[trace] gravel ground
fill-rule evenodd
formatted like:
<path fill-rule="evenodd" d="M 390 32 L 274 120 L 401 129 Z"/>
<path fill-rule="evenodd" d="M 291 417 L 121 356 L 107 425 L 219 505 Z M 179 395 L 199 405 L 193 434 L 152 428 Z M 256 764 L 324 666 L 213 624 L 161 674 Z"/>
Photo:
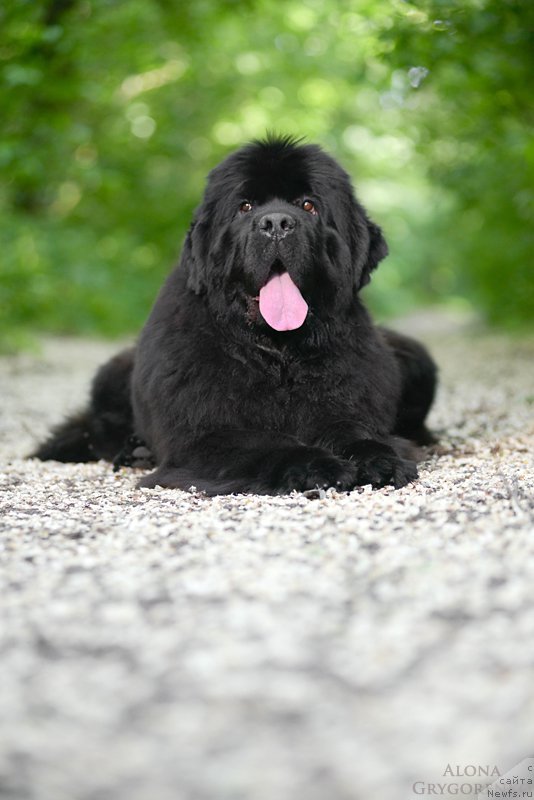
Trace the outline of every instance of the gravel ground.
<path fill-rule="evenodd" d="M 533 382 L 534 342 L 489 336 L 432 318 L 418 324 L 441 367 L 441 389 L 430 425 L 441 434 L 441 444 L 422 467 L 419 483 L 401 490 L 362 491 L 310 500 L 298 495 L 281 498 L 235 496 L 209 499 L 176 490 L 138 490 L 131 470 L 114 474 L 107 464 L 77 465 L 44 464 L 21 458 L 53 422 L 82 403 L 93 368 L 117 348 L 110 344 L 68 340 L 45 340 L 42 355 L 0 359 L 1 463 L 0 794 L 2 798 L 48 800 L 398 800 L 435 794 L 475 796 L 473 770 L 505 770 L 532 753 L 534 734 Z"/>

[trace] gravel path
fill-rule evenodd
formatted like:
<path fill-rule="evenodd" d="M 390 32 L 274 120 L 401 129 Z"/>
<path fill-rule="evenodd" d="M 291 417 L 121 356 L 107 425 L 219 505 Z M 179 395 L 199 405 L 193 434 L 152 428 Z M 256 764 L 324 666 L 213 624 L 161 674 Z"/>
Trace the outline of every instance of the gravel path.
<path fill-rule="evenodd" d="M 93 368 L 117 347 L 110 344 L 48 340 L 41 355 L 0 360 L 1 419 L 0 662 L 0 796 L 20 800 L 404 800 L 418 796 L 474 794 L 473 784 L 484 779 L 449 774 L 496 767 L 501 773 L 532 752 L 534 737 L 534 597 L 533 464 L 534 344 L 457 330 L 432 318 L 423 333 L 441 367 L 442 386 L 430 426 L 442 432 L 441 446 L 423 466 L 419 483 L 401 490 L 362 491 L 311 501 L 296 495 L 285 498 L 231 497 L 208 499 L 179 491 L 137 490 L 131 470 L 113 474 L 108 464 L 64 465 L 20 459 L 52 422 L 82 403 Z"/>

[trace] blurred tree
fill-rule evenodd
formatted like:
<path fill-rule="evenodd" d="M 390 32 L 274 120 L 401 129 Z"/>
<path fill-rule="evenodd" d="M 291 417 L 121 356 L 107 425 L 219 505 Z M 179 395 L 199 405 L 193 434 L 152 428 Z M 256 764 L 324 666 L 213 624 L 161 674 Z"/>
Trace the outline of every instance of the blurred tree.
<path fill-rule="evenodd" d="M 533 107 L 530 81 L 534 72 L 534 6 L 521 0 L 447 0 L 427 0 L 416 4 L 397 1 L 399 15 L 395 27 L 388 32 L 396 64 L 405 71 L 406 83 L 417 86 L 424 77 L 424 86 L 419 95 L 419 106 L 423 109 L 419 148 L 428 165 L 430 179 L 447 189 L 455 199 L 450 212 L 442 221 L 440 243 L 444 252 L 436 277 L 445 269 L 492 321 L 509 324 L 534 321 L 533 227 L 534 173 Z"/>
<path fill-rule="evenodd" d="M 270 129 L 302 135 L 326 145 L 354 176 L 364 202 L 386 229 L 392 252 L 370 289 L 370 299 L 380 314 L 401 313 L 418 302 L 461 296 L 471 298 L 491 320 L 507 323 L 529 321 L 533 303 L 527 219 L 532 198 L 532 149 L 528 79 L 532 55 L 530 6 L 518 2 L 489 0 L 411 2 L 307 0 L 278 4 L 268 0 L 127 0 L 119 4 L 109 0 L 10 0 L 0 8 L 0 209 L 0 327 L 7 342 L 32 329 L 114 334 L 139 328 L 164 274 L 171 268 L 209 168 L 233 147 Z"/>

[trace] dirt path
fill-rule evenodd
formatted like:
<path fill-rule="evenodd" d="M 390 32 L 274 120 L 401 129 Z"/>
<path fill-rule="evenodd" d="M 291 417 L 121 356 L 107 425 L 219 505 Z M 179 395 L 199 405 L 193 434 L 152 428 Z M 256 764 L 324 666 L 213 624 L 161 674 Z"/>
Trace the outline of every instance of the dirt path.
<path fill-rule="evenodd" d="M 416 485 L 400 490 L 363 491 L 311 501 L 297 495 L 285 498 L 223 497 L 211 500 L 177 491 L 137 490 L 132 472 L 113 473 L 107 465 L 69 466 L 20 460 L 50 423 L 82 401 L 92 369 L 116 347 L 93 342 L 47 341 L 43 356 L 0 360 L 1 419 L 0 660 L 0 796 L 41 800 L 397 800 L 432 794 L 427 784 L 468 786 L 486 779 L 461 776 L 467 765 L 503 771 L 531 753 L 534 736 L 534 577 L 533 474 L 534 343 L 439 329 L 438 321 L 426 336 L 441 367 L 442 387 L 430 424 L 443 432 L 440 453 L 429 458 Z"/>

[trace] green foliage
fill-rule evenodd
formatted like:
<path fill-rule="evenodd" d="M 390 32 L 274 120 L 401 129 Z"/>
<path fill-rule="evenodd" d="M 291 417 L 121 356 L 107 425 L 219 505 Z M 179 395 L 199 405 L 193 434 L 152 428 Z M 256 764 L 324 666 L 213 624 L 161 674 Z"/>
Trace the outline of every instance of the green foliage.
<path fill-rule="evenodd" d="M 531 321 L 534 304 L 528 221 L 532 204 L 533 166 L 529 72 L 533 51 L 531 6 L 515 0 L 424 0 L 416 3 L 394 0 L 300 1 L 242 0 L 91 0 L 11 0 L 0 9 L 0 174 L 0 333 L 16 344 L 31 329 L 115 334 L 138 329 L 163 278 L 173 264 L 208 170 L 231 148 L 270 129 L 319 141 L 338 157 L 353 176 L 368 210 L 385 227 L 391 253 L 369 290 L 370 301 L 381 315 L 399 314 L 418 303 L 465 297 L 496 323 L 517 324 Z"/>
<path fill-rule="evenodd" d="M 432 0 L 410 5 L 397 0 L 402 16 L 389 38 L 395 49 L 397 63 L 409 70 L 409 64 L 424 64 L 430 72 L 420 95 L 425 124 L 420 130 L 419 151 L 427 162 L 431 182 L 445 188 L 455 200 L 450 213 L 444 220 L 446 237 L 441 237 L 441 245 L 455 261 L 455 270 L 464 274 L 462 289 L 491 321 L 511 325 L 532 322 L 534 318 L 534 275 L 532 270 L 534 177 L 533 108 L 530 81 L 534 64 L 534 6 L 518 0 L 472 0 L 468 2 Z"/>

